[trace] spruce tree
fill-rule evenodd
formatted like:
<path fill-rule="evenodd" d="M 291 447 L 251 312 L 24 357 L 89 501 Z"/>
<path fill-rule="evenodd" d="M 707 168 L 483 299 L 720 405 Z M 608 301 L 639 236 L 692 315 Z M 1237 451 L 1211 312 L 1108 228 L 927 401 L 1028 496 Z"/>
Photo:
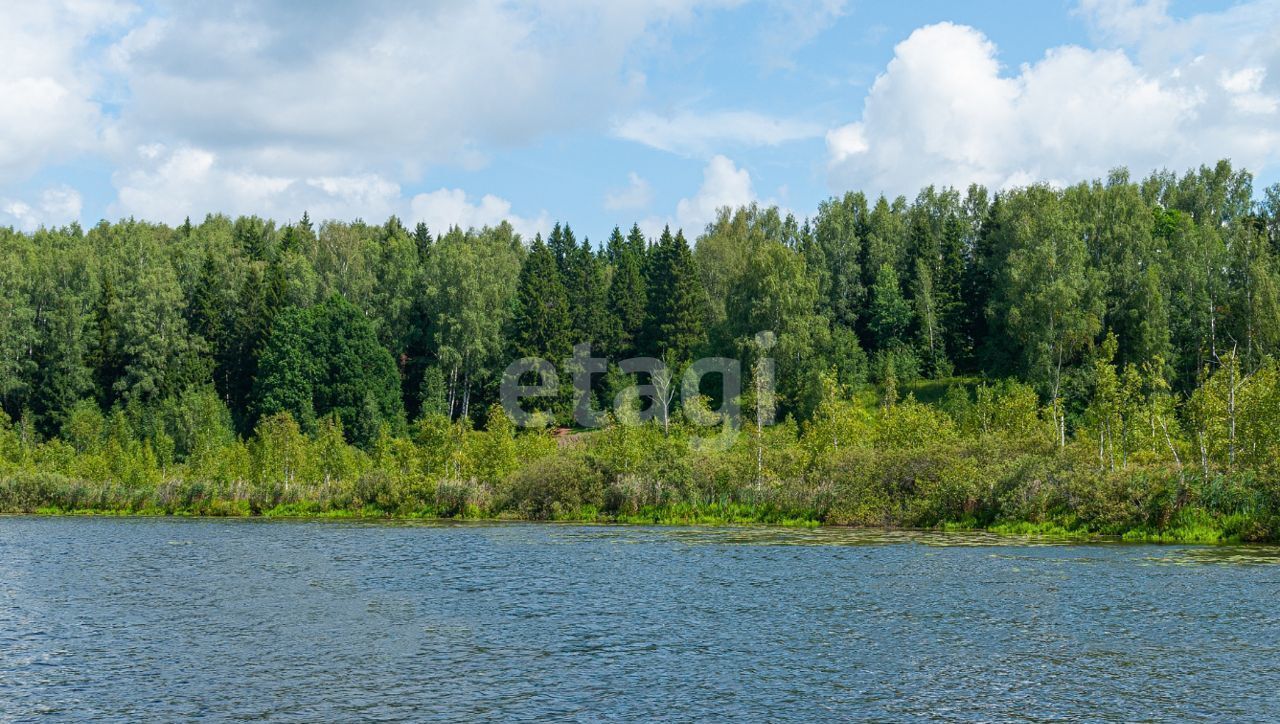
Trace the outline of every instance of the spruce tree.
<path fill-rule="evenodd" d="M 415 227 L 413 234 L 414 241 L 418 256 L 419 263 L 424 264 L 428 257 L 432 246 L 434 242 L 431 232 L 425 223 L 419 222 Z"/>
<path fill-rule="evenodd" d="M 569 251 L 565 284 L 572 327 L 572 343 L 598 345 L 605 337 L 608 324 L 607 303 L 608 288 L 605 265 L 590 247 L 589 241 L 585 239 L 583 244 Z"/>
<path fill-rule="evenodd" d="M 651 257 L 648 282 L 648 312 L 644 336 L 646 353 L 683 362 L 691 360 L 695 352 L 705 341 L 706 302 L 692 253 L 681 231 L 673 237 L 666 227 Z"/>
<path fill-rule="evenodd" d="M 555 259 L 557 267 L 562 275 L 566 275 L 571 257 L 577 245 L 574 235 L 568 224 L 556 223 L 549 235 L 546 244 Z"/>
<path fill-rule="evenodd" d="M 887 350 L 898 346 L 905 341 L 908 328 L 912 318 L 911 307 L 902 294 L 897 273 L 889 263 L 883 263 L 878 271 L 871 289 L 871 299 L 869 313 L 869 327 L 878 350 Z"/>
<path fill-rule="evenodd" d="M 521 269 L 518 281 L 512 336 L 515 355 L 522 357 L 538 357 L 555 361 L 562 359 L 570 353 L 573 344 L 571 340 L 572 326 L 568 298 L 555 257 L 539 235 L 533 243 Z"/>
<path fill-rule="evenodd" d="M 280 314 L 263 346 L 258 366 L 259 372 L 254 389 L 254 417 L 263 417 L 286 411 L 306 429 L 311 429 L 316 421 L 328 415 L 337 415 L 349 439 L 363 446 L 371 444 L 384 424 L 397 431 L 403 423 L 399 376 L 390 353 L 379 344 L 373 324 L 352 304 L 336 294 L 322 304 L 306 310 L 291 308 Z"/>
<path fill-rule="evenodd" d="M 636 249 L 633 243 L 624 240 L 616 228 L 610 246 L 613 269 L 607 299 L 608 316 L 607 321 L 608 341 L 607 352 L 620 359 L 635 355 L 638 338 L 643 329 L 646 317 L 647 293 L 642 260 L 643 247 Z"/>
<path fill-rule="evenodd" d="M 203 341 L 203 351 L 213 360 L 213 383 L 224 399 L 228 399 L 234 373 L 234 362 L 232 358 L 235 348 L 233 334 L 234 300 L 228 290 L 226 272 L 211 252 L 207 252 L 187 309 L 187 317 L 190 331 Z"/>
<path fill-rule="evenodd" d="M 98 297 L 93 308 L 93 326 L 89 360 L 97 390 L 98 402 L 104 409 L 111 406 L 117 396 L 115 384 L 124 374 L 119 344 L 118 297 L 112 277 L 104 273 L 100 286 Z"/>

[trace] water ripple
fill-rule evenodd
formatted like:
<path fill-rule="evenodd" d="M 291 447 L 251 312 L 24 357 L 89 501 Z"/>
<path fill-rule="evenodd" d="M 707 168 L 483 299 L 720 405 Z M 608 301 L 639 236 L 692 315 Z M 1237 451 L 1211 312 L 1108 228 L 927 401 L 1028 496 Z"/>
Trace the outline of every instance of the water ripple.
<path fill-rule="evenodd" d="M 816 529 L 603 527 L 559 525 L 0 518 L 0 720 L 164 721 L 202 716 L 220 720 L 636 720 L 809 720 L 820 718 L 1003 720 L 1269 719 L 1280 704 L 1280 622 L 1273 604 L 1280 580 L 1280 550 L 1263 547 L 1144 546 L 1009 539 L 984 534 Z"/>

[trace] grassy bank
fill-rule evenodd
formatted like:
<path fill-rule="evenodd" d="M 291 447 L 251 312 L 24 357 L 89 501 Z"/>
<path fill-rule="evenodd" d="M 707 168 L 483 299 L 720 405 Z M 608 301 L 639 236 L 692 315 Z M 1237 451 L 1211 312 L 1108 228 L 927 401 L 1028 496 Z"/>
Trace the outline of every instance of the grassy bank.
<path fill-rule="evenodd" d="M 1117 532 L 1068 527 L 1069 523 L 1047 522 L 1007 521 L 981 526 L 969 521 L 943 523 L 931 528 L 882 528 L 892 530 L 926 530 L 957 533 L 984 532 L 1006 537 L 1079 541 L 1117 540 L 1130 543 L 1189 544 L 1223 544 L 1275 542 L 1271 537 L 1257 537 L 1253 521 L 1243 519 L 1179 524 L 1160 529 L 1141 527 Z M 7 515 L 133 517 L 224 518 L 232 517 L 265 519 L 383 521 L 402 520 L 453 521 L 506 521 L 533 520 L 511 515 L 443 515 L 440 511 L 428 508 L 415 511 L 386 511 L 375 508 L 343 509 L 321 509 L 309 506 L 284 505 L 255 514 L 245 505 L 222 505 L 210 507 L 178 508 L 145 507 L 138 509 L 41 507 L 31 511 L 3 511 Z M 705 526 L 766 526 L 790 528 L 817 528 L 826 525 L 814 517 L 797 517 L 770 510 L 755 510 L 745 506 L 710 506 L 702 508 L 681 505 L 646 510 L 636 514 L 611 514 L 588 508 L 554 518 L 554 522 L 615 525 Z"/>
<path fill-rule="evenodd" d="M 1170 512 L 1159 507 L 1171 492 L 1134 479 L 1127 483 L 1146 488 L 1143 497 L 1110 501 L 1116 508 L 1108 512 L 1091 507 L 1099 501 L 1079 500 L 1081 507 L 1073 511 L 1045 505 L 1045 514 L 1018 519 L 966 502 L 948 513 L 936 492 L 921 491 L 896 501 L 883 497 L 883 491 L 861 490 L 859 495 L 838 494 L 821 503 L 813 493 L 806 505 L 794 499 L 790 502 L 760 500 L 761 492 L 755 490 L 756 502 L 730 499 L 674 500 L 658 503 L 629 500 L 616 490 L 604 490 L 590 502 L 582 503 L 579 491 L 553 490 L 554 478 L 536 491 L 496 491 L 474 481 L 450 481 L 423 488 L 424 498 L 403 497 L 394 505 L 361 500 L 332 489 L 303 488 L 293 491 L 288 502 L 272 502 L 248 489 L 244 497 L 222 497 L 230 492 L 175 480 L 154 488 L 132 488 L 109 484 L 78 482 L 49 473 L 0 479 L 0 512 L 10 514 L 114 516 L 248 517 L 269 519 L 434 520 L 537 520 L 607 524 L 678 525 L 758 525 L 792 527 L 844 526 L 934 530 L 952 532 L 984 531 L 1004 536 L 1078 540 L 1115 539 L 1131 542 L 1204 544 L 1277 541 L 1275 515 L 1222 512 L 1199 507 L 1207 497 L 1201 485 L 1183 492 L 1197 504 L 1185 504 Z M 1012 489 L 989 488 L 994 495 L 1026 497 L 1043 483 L 1026 479 Z M 917 457 L 908 466 L 926 466 L 927 462 Z"/>
<path fill-rule="evenodd" d="M 1237 391 L 1236 426 L 1211 399 L 1192 398 L 1185 421 L 1168 413 L 1167 397 L 1131 398 L 1124 411 L 1084 415 L 1073 434 L 1062 436 L 1059 417 L 1026 385 L 961 380 L 914 390 L 902 401 L 830 388 L 811 419 L 725 433 L 675 417 L 670 424 L 610 424 L 599 430 L 565 435 L 549 429 L 517 430 L 499 408 L 490 409 L 484 430 L 440 416 L 423 415 L 406 435 L 385 430 L 364 448 L 349 443 L 337 417 L 327 417 L 305 431 L 286 414 L 265 418 L 248 440 L 232 434 L 218 408 L 203 392 L 170 417 L 116 412 L 105 420 L 92 407 L 84 408 L 64 438 L 39 439 L 24 422 L 0 421 L 0 512 L 215 516 L 514 519 L 659 524 L 745 524 L 990 531 L 1005 535 L 1193 542 L 1280 541 L 1280 427 L 1264 415 L 1279 409 L 1280 377 L 1266 373 Z M 931 404 L 914 399 L 918 390 Z"/>

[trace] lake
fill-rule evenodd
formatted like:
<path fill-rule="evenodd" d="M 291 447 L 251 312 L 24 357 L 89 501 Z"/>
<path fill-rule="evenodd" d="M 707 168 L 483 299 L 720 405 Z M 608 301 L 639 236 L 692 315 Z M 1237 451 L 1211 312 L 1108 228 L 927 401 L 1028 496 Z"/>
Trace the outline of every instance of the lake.
<path fill-rule="evenodd" d="M 0 720 L 171 720 L 182 718 L 302 720 L 332 719 L 807 720 L 822 718 L 989 720 L 1266 719 L 1280 713 L 1280 548 L 1036 543 L 971 534 L 766 529 L 603 527 L 544 524 L 415 524 L 226 520 L 0 517 Z"/>

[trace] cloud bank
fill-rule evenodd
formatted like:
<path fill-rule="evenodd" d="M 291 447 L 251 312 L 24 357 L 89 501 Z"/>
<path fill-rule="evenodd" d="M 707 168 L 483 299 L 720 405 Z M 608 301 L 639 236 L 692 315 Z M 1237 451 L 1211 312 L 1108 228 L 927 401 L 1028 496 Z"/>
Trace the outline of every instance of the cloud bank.
<path fill-rule="evenodd" d="M 1069 45 L 1048 50 L 1042 59 L 1011 72 L 1000 65 L 997 47 L 979 29 L 943 22 L 918 29 L 895 47 L 893 58 L 867 94 L 860 118 L 826 133 L 830 185 L 834 188 L 860 187 L 891 193 L 911 193 L 925 184 L 965 185 L 973 181 L 998 188 L 1040 181 L 1063 183 L 1102 176 L 1113 166 L 1124 164 L 1139 172 L 1165 167 L 1177 169 L 1225 157 L 1254 170 L 1280 162 L 1280 51 L 1273 40 L 1280 31 L 1280 3 L 1269 0 L 1242 5 L 1223 13 L 1175 21 L 1162 1 L 1142 4 L 1120 0 L 1086 0 L 1079 9 L 1104 47 L 1093 50 Z"/>

